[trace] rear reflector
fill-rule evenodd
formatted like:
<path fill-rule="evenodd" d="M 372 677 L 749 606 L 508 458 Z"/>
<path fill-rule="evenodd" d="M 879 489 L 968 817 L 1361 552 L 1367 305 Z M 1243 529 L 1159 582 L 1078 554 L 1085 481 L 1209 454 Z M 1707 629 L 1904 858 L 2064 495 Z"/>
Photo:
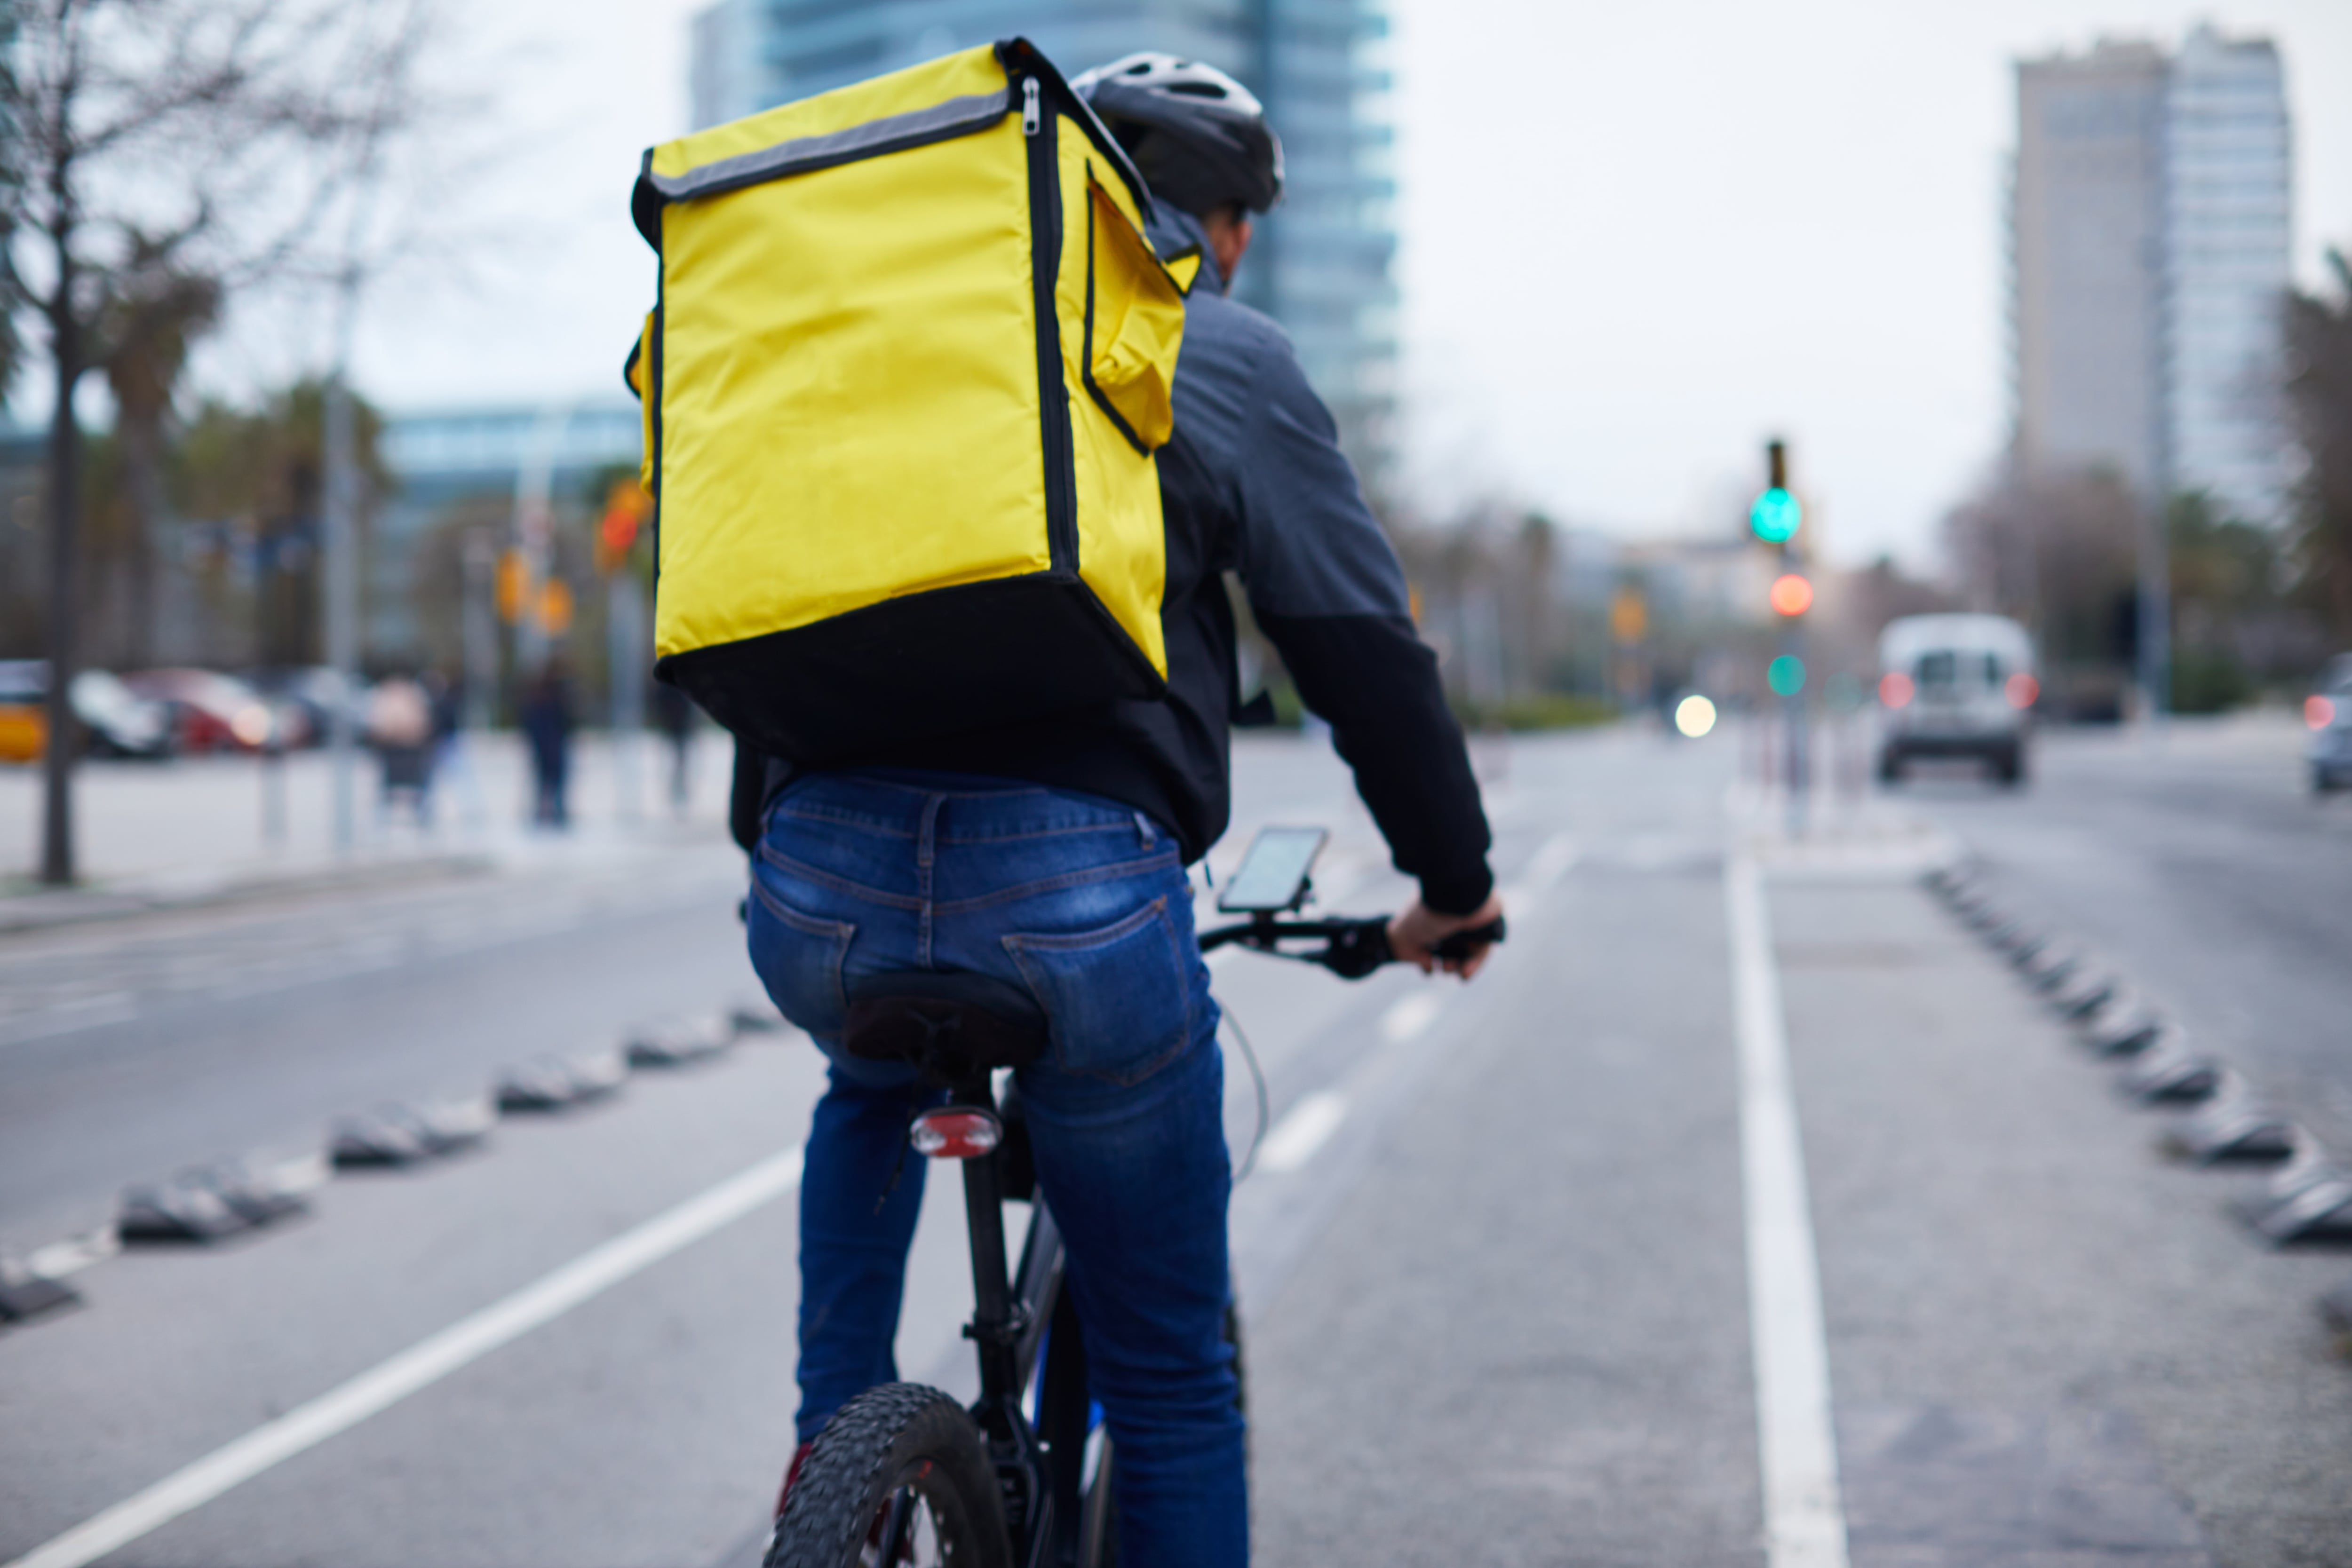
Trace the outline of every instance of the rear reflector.
<path fill-rule="evenodd" d="M 917 1152 L 929 1158 L 966 1159 L 992 1153 L 1002 1142 L 1003 1124 L 992 1111 L 968 1106 L 948 1106 L 917 1115 L 910 1128 L 910 1142 Z"/>

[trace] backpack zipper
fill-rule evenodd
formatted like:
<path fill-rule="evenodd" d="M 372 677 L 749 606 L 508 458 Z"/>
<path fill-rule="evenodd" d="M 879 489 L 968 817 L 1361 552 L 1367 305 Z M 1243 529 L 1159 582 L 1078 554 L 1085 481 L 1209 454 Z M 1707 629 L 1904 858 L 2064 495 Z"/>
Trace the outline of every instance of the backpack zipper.
<path fill-rule="evenodd" d="M 1022 81 L 1023 124 L 1027 144 L 1032 218 L 1033 275 L 1040 393 L 1047 541 L 1051 570 L 1076 574 L 1079 563 L 1068 397 L 1064 374 L 1055 292 L 1061 258 L 1063 220 L 1056 137 L 1049 132 L 1038 78 L 1027 75 Z"/>

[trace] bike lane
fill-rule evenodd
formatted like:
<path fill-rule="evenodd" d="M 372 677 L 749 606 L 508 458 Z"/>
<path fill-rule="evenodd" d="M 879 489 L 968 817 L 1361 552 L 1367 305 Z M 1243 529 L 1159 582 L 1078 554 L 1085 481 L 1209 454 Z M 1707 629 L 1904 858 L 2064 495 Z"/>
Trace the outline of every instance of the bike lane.
<path fill-rule="evenodd" d="M 1719 860 L 1703 848 L 1601 833 L 1540 913 L 1515 914 L 1510 946 L 1428 1033 L 1436 1064 L 1378 1134 L 1358 1183 L 1273 1301 L 1251 1303 L 1255 1527 L 1261 1562 L 1754 1563 L 1759 1504 L 1745 1305 L 1738 1137 Z"/>
<path fill-rule="evenodd" d="M 2311 1302 L 2342 1274 L 2341 1256 L 2270 1250 L 2227 1207 L 2263 1178 L 2192 1167 L 2158 1152 L 2171 1113 L 2137 1107 L 2005 964 L 1974 941 L 1908 877 L 1819 878 L 1791 871 L 1771 879 L 1780 969 L 1813 1197 L 1845 1500 L 1855 1568 L 1929 1568 L 1979 1563 L 2180 1568 L 2342 1563 L 2352 1516 L 2352 1375 L 2333 1354 Z"/>

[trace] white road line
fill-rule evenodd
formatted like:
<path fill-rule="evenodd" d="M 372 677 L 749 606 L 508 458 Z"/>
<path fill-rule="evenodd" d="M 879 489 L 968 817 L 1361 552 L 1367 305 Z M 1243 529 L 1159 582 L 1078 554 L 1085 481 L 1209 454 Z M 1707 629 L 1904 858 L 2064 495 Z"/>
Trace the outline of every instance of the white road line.
<path fill-rule="evenodd" d="M 1581 855 L 1583 846 L 1578 834 L 1565 831 L 1555 834 L 1539 846 L 1512 882 L 1499 890 L 1507 919 L 1522 920 L 1541 909 L 1548 895 Z"/>
<path fill-rule="evenodd" d="M 284 1461 L 363 1421 L 792 1190 L 801 1177 L 803 1151 L 796 1146 L 776 1154 L 611 1240 L 308 1403 L 233 1441 L 16 1560 L 5 1568 L 82 1568 Z"/>
<path fill-rule="evenodd" d="M 1750 1321 L 1768 1558 L 1770 1568 L 1846 1568 L 1847 1553 L 1817 1264 L 1798 1118 L 1790 1078 L 1784 1019 L 1761 875 L 1752 858 L 1737 854 L 1727 861 L 1725 883 L 1735 992 Z"/>
<path fill-rule="evenodd" d="M 1391 1006 L 1380 1019 L 1379 1032 L 1385 1042 L 1398 1044 L 1410 1040 L 1426 1030 L 1444 1008 L 1446 998 L 1433 988 L 1410 993 Z"/>
<path fill-rule="evenodd" d="M 1307 1165 L 1338 1129 L 1349 1113 L 1348 1096 L 1333 1091 L 1318 1091 L 1302 1097 L 1270 1131 L 1259 1151 L 1256 1165 L 1260 1171 L 1276 1175 L 1293 1173 Z"/>
<path fill-rule="evenodd" d="M 1582 845 L 1579 835 L 1564 831 L 1549 838 L 1530 859 L 1519 880 L 1521 884 L 1538 894 L 1549 889 L 1571 868 L 1581 852 Z"/>

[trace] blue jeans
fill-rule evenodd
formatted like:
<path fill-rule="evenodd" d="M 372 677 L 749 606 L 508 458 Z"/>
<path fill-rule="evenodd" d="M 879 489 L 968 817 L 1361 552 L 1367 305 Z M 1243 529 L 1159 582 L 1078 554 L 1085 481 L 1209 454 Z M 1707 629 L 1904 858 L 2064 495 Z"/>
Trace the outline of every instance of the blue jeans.
<path fill-rule="evenodd" d="M 1115 1476 L 1125 1560 L 1135 1567 L 1239 1565 L 1248 1559 L 1244 1434 L 1222 1322 L 1229 1293 L 1226 1213 L 1230 1186 L 1215 1007 L 1194 936 L 1187 883 L 1174 840 L 1147 817 L 1103 800 L 1005 781 L 896 770 L 818 776 L 795 783 L 772 805 L 756 859 L 748 919 L 751 960 L 773 1000 L 829 1057 L 829 1087 L 814 1111 L 801 1197 L 800 1437 L 809 1439 L 848 1398 L 897 1376 L 892 1348 L 927 1161 L 908 1155 L 894 1188 L 910 1114 L 929 1098 L 909 1067 L 850 1059 L 840 1048 L 845 977 L 919 968 L 982 973 L 1024 987 L 1049 1019 L 1050 1053 L 1018 1074 L 1040 1185 L 1066 1238 L 1067 1282 L 1086 1333 L 1091 1385 L 1119 1452 Z"/>

